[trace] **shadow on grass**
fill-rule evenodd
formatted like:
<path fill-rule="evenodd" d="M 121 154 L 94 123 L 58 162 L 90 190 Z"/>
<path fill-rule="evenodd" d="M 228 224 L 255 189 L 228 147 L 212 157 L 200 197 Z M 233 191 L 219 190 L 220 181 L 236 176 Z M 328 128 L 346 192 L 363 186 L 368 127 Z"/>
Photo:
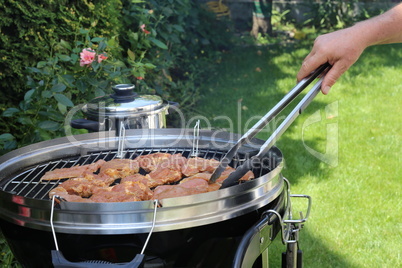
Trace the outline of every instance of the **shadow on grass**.
<path fill-rule="evenodd" d="M 303 254 L 302 259 L 303 267 L 316 268 L 328 267 L 335 268 L 344 268 L 346 267 L 351 268 L 356 267 L 345 259 L 343 256 L 334 252 L 327 247 L 325 241 L 318 237 L 314 235 L 308 227 L 312 223 L 308 221 L 305 225 L 306 227 L 300 231 L 299 246 Z M 282 244 L 278 236 L 273 242 L 268 249 L 269 251 L 269 267 L 281 267 L 281 254 L 286 251 L 286 246 Z"/>

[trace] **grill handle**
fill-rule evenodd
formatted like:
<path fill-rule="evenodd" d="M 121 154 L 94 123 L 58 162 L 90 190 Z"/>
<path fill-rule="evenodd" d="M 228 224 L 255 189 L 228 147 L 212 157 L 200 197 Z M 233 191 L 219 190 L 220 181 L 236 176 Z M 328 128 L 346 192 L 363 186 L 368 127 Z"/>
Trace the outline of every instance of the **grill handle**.
<path fill-rule="evenodd" d="M 283 193 L 280 197 L 276 205 L 270 210 L 264 211 L 259 221 L 246 231 L 241 240 L 235 254 L 232 265 L 232 268 L 242 268 L 251 267 L 258 257 L 261 255 L 263 263 L 262 267 L 268 267 L 268 247 L 272 242 L 281 230 L 281 215 L 289 214 L 290 208 L 291 210 L 289 197 L 290 191 L 290 185 L 286 179 L 284 179 L 285 184 L 284 186 Z M 279 212 L 277 213 L 272 213 L 271 211 Z"/>
<path fill-rule="evenodd" d="M 235 254 L 232 268 L 246 268 L 251 267 L 257 258 L 261 255 L 262 259 L 262 267 L 268 267 L 268 247 L 274 239 L 279 230 L 281 235 L 282 243 L 287 246 L 287 250 L 283 256 L 283 263 L 282 267 L 291 268 L 302 268 L 302 251 L 298 249 L 298 243 L 299 233 L 309 216 L 311 207 L 311 197 L 306 195 L 290 194 L 290 183 L 286 178 L 282 177 L 285 183 L 285 189 L 286 195 L 278 204 L 285 201 L 285 207 L 282 209 L 280 204 L 274 208 L 263 212 L 260 221 L 251 227 L 244 235 Z M 300 212 L 301 219 L 293 219 L 292 212 L 293 214 L 291 197 L 300 198 L 304 198 L 308 200 L 306 217 Z"/>
<path fill-rule="evenodd" d="M 143 267 L 145 255 L 141 254 L 137 254 L 133 260 L 128 263 L 112 263 L 101 261 L 97 261 L 75 262 L 71 262 L 65 259 L 65 258 L 61 252 L 57 250 L 52 250 L 51 252 L 52 258 L 52 262 L 55 268 L 138 268 Z"/>
<path fill-rule="evenodd" d="M 71 262 L 67 260 L 59 249 L 55 230 L 53 220 L 55 203 L 55 199 L 60 197 L 54 195 L 52 199 L 52 204 L 50 214 L 50 222 L 56 250 L 52 250 L 51 253 L 53 266 L 56 268 L 112 268 L 142 268 L 144 265 L 145 257 L 144 252 L 155 227 L 157 207 L 160 205 L 157 199 L 154 200 L 154 212 L 151 230 L 150 231 L 140 254 L 137 254 L 131 262 L 127 263 L 111 263 L 104 261 L 97 260 L 93 260 L 81 262 Z"/>

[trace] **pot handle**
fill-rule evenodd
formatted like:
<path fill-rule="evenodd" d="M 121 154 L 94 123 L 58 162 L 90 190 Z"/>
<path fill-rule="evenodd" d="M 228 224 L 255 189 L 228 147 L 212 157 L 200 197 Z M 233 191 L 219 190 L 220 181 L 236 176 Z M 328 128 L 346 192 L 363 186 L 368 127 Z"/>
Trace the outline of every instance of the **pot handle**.
<path fill-rule="evenodd" d="M 120 268 L 138 268 L 143 267 L 144 263 L 144 259 L 145 255 L 141 254 L 137 254 L 131 262 L 127 263 L 111 263 L 103 261 L 97 261 L 97 260 L 82 262 L 71 262 L 66 259 L 60 251 L 56 250 L 51 251 L 52 258 L 52 262 L 55 268 L 115 268 L 113 267 Z"/>
<path fill-rule="evenodd" d="M 167 101 L 169 106 L 168 111 L 169 114 L 173 112 L 178 110 L 180 106 L 181 105 L 177 102 L 169 101 Z"/>
<path fill-rule="evenodd" d="M 71 127 L 72 127 L 76 129 L 86 129 L 90 131 L 98 132 L 100 127 L 99 124 L 99 122 L 85 119 L 75 119 L 70 122 Z"/>

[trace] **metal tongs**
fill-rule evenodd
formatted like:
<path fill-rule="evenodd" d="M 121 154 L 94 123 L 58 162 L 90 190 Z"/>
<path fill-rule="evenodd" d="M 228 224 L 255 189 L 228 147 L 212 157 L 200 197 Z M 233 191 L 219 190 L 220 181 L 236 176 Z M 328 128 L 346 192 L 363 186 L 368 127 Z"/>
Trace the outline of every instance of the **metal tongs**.
<path fill-rule="evenodd" d="M 331 67 L 329 63 L 327 63 L 322 65 L 308 77 L 302 80 L 289 92 L 263 117 L 248 131 L 244 134 L 230 150 L 226 154 L 221 160 L 219 165 L 210 178 L 209 183 L 214 183 L 220 176 L 242 145 L 249 141 L 258 133 L 278 114 L 304 90 L 309 85 L 318 77 Z M 224 180 L 221 189 L 234 185 L 242 177 L 257 164 L 260 163 L 262 157 L 266 154 L 276 141 L 293 122 L 304 110 L 311 102 L 320 90 L 323 78 L 321 77 L 318 81 L 289 114 L 281 124 L 261 147 L 259 152 L 254 156 L 245 161 L 242 165 L 238 166 L 236 170 L 230 174 L 228 178 Z"/>

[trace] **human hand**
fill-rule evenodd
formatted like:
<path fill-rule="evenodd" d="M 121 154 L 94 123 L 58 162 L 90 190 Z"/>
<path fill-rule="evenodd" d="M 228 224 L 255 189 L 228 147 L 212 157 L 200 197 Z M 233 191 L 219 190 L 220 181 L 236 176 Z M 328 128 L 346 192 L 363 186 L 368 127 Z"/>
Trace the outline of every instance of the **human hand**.
<path fill-rule="evenodd" d="M 323 94 L 327 94 L 338 78 L 354 64 L 367 46 L 359 32 L 352 27 L 327 34 L 322 35 L 316 38 L 312 50 L 304 60 L 300 69 L 297 75 L 297 80 L 299 81 L 307 76 L 321 65 L 327 62 L 332 65 L 332 67 L 325 76 L 325 77 L 322 83 L 321 90 Z"/>

